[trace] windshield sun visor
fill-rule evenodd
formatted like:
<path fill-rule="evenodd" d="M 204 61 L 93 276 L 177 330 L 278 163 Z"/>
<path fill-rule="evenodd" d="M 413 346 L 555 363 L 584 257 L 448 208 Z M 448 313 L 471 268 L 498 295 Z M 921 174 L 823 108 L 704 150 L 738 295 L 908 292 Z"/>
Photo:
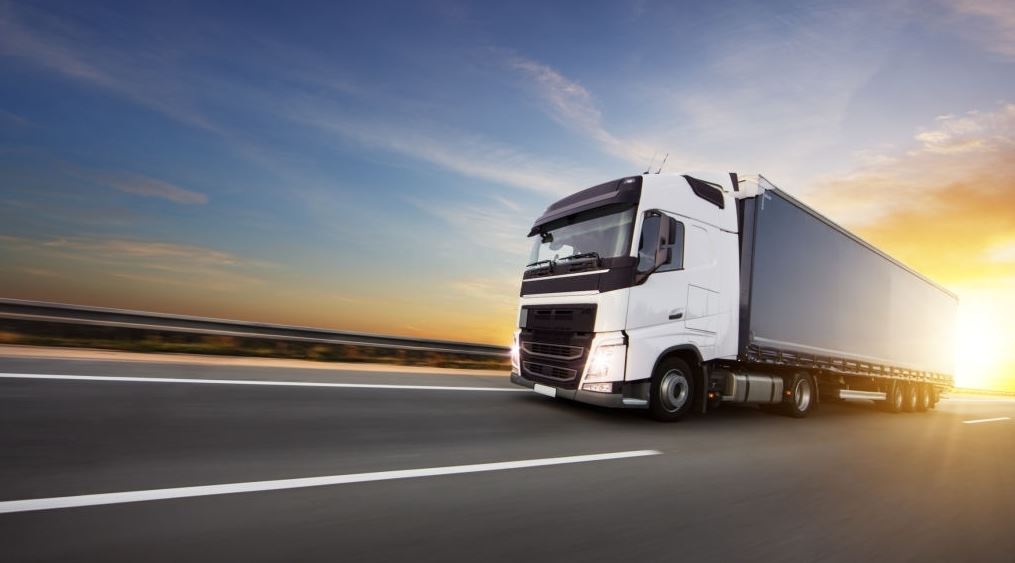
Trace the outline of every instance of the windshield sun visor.
<path fill-rule="evenodd" d="M 636 204 L 640 198 L 642 183 L 642 176 L 633 176 L 604 183 L 581 191 L 564 198 L 550 205 L 541 216 L 535 222 L 528 235 L 532 236 L 540 232 L 541 227 L 552 222 L 569 216 L 596 208 L 618 204 Z"/>

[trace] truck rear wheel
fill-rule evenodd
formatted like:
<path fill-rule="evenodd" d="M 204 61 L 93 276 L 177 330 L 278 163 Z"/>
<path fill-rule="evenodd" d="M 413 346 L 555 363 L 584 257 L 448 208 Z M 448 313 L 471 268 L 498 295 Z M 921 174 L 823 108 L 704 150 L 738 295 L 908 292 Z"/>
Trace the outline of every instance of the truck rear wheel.
<path fill-rule="evenodd" d="M 895 380 L 892 384 L 886 395 L 886 399 L 883 403 L 883 407 L 887 412 L 898 413 L 902 411 L 904 401 L 903 384 Z"/>
<path fill-rule="evenodd" d="M 932 405 L 932 392 L 930 386 L 926 384 L 919 384 L 917 410 L 919 412 L 926 412 Z"/>
<path fill-rule="evenodd" d="M 686 362 L 678 358 L 670 358 L 661 362 L 657 367 L 651 379 L 649 410 L 651 416 L 656 420 L 669 422 L 679 420 L 692 409 L 695 387 L 694 375 Z"/>
<path fill-rule="evenodd" d="M 817 407 L 818 393 L 813 377 L 809 374 L 803 373 L 797 373 L 787 380 L 788 384 L 784 401 L 780 406 L 782 413 L 795 418 L 804 418 Z"/>
<path fill-rule="evenodd" d="M 915 383 L 907 383 L 902 387 L 904 400 L 903 405 L 903 410 L 906 412 L 916 412 L 919 404 L 919 398 L 918 385 Z"/>

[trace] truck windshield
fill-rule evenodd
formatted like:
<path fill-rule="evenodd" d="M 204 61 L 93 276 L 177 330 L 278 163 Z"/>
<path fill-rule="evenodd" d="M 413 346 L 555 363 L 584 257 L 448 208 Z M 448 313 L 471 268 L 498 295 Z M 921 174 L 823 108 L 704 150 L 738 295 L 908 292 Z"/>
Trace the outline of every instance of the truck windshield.
<path fill-rule="evenodd" d="M 554 261 L 577 255 L 595 254 L 601 259 L 629 255 L 635 207 L 619 208 L 612 206 L 604 208 L 592 210 L 548 224 L 535 237 L 529 260 L 530 264 L 547 260 Z"/>

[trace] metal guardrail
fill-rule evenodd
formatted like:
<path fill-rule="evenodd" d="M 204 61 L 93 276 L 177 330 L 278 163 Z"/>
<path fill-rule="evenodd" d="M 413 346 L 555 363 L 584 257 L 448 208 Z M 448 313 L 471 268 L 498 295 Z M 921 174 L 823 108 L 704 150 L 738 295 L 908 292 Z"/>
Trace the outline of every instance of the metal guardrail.
<path fill-rule="evenodd" d="M 509 348 L 501 346 L 339 331 L 308 327 L 261 323 L 86 306 L 14 299 L 0 298 L 0 319 L 4 319 L 76 325 L 87 325 L 186 333 L 190 334 L 224 336 L 325 344 L 350 345 L 413 351 L 449 353 L 489 357 L 507 357 Z"/>

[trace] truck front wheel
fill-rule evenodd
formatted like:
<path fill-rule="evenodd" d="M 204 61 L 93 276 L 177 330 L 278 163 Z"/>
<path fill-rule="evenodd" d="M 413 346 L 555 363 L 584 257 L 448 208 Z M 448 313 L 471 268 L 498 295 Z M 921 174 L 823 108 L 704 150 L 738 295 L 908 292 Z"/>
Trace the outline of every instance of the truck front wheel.
<path fill-rule="evenodd" d="M 661 362 L 657 367 L 651 379 L 651 385 L 649 407 L 650 415 L 655 419 L 661 421 L 678 421 L 692 408 L 695 388 L 694 374 L 686 363 L 678 358 L 670 358 Z"/>

